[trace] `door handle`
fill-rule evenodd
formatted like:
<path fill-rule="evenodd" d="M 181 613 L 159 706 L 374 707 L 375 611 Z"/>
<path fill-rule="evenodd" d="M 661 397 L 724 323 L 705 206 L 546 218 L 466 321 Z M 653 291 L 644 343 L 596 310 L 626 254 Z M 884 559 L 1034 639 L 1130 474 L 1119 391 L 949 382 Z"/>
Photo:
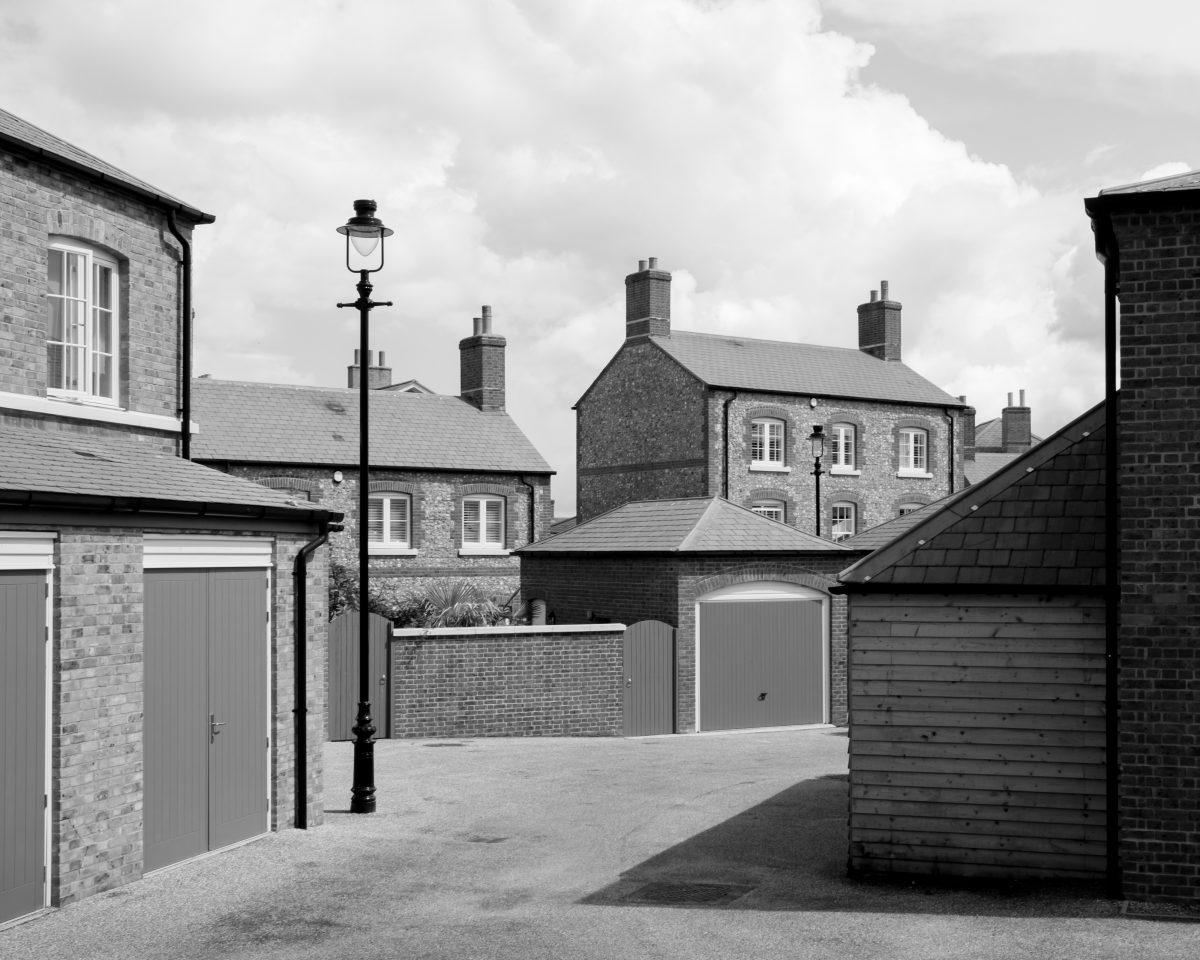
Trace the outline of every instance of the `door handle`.
<path fill-rule="evenodd" d="M 215 743 L 215 737 L 221 733 L 219 728 L 224 726 L 228 722 L 219 722 L 215 720 L 215 714 L 210 714 L 210 744 Z"/>

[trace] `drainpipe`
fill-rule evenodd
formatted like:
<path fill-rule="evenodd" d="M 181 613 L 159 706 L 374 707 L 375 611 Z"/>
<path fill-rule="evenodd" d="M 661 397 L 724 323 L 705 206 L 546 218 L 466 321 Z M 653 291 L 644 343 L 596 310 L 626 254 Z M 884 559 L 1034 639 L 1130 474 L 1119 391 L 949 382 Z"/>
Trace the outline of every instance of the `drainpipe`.
<path fill-rule="evenodd" d="M 1119 807 L 1119 698 L 1120 532 L 1118 409 L 1120 400 L 1117 388 L 1119 252 L 1110 222 L 1104 217 L 1105 313 L 1105 395 L 1106 399 L 1105 450 L 1106 481 L 1105 486 L 1106 514 L 1105 548 L 1106 562 L 1105 578 L 1106 746 L 1106 816 L 1107 892 L 1112 899 L 1121 899 L 1123 884 L 1120 850 Z"/>
<path fill-rule="evenodd" d="M 948 426 L 949 448 L 948 452 L 949 474 L 949 493 L 955 493 L 955 420 L 951 412 L 948 408 L 943 408 L 943 412 L 948 422 Z"/>
<path fill-rule="evenodd" d="M 729 436 L 729 410 L 732 403 L 738 396 L 738 391 L 733 391 L 723 404 L 723 469 L 722 498 L 728 500 L 729 496 L 730 445 Z"/>
<path fill-rule="evenodd" d="M 330 532 L 337 532 L 343 529 L 343 525 L 322 521 L 318 536 L 300 549 L 294 562 L 294 693 L 295 787 L 295 826 L 299 829 L 308 829 L 307 806 L 307 634 L 306 630 L 307 608 L 307 572 L 308 560 L 316 550 L 327 542 Z"/>
<path fill-rule="evenodd" d="M 186 460 L 190 460 L 190 433 L 192 346 L 192 309 L 191 302 L 192 256 L 191 244 L 178 229 L 175 211 L 171 210 L 168 214 L 168 227 L 181 246 L 182 254 L 182 304 L 181 349 L 181 457 Z"/>

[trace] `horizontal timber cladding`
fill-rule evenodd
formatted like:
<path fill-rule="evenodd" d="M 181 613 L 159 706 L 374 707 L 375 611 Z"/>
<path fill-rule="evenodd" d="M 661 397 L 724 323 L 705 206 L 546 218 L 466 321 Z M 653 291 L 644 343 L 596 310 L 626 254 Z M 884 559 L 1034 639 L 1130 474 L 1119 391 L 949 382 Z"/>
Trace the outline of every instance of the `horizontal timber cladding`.
<path fill-rule="evenodd" d="M 396 738 L 509 736 L 621 736 L 623 731 L 623 664 L 624 626 L 617 624 L 568 626 L 486 627 L 393 630 L 391 652 L 391 737 Z"/>
<path fill-rule="evenodd" d="M 1006 878 L 1101 878 L 1106 866 L 1104 606 L 1101 596 L 1070 596 L 852 593 L 849 606 L 850 796 L 850 867 L 856 873 L 904 873 Z"/>

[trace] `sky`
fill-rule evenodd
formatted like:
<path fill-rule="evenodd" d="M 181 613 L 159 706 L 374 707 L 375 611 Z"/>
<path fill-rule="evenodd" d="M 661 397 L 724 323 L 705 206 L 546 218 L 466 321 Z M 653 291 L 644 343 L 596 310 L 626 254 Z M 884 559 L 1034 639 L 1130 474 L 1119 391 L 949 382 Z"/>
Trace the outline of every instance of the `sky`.
<path fill-rule="evenodd" d="M 372 197 L 393 234 L 373 295 L 396 305 L 372 312 L 371 347 L 385 352 L 395 380 L 418 379 L 439 393 L 458 393 L 458 347 L 484 303 L 493 307 L 493 329 L 507 338 L 508 410 L 555 470 L 556 514 L 574 512 L 574 403 L 623 341 L 624 277 L 651 255 L 672 274 L 674 328 L 855 347 L 856 308 L 883 279 L 903 306 L 904 362 L 953 395 L 966 395 L 982 422 L 998 415 L 1009 392 L 1026 389 L 1036 433 L 1045 436 L 1103 398 L 1102 274 L 1081 200 L 1104 187 L 1200 168 L 1200 59 L 1193 53 L 1200 12 L 1189 0 L 1123 0 L 580 0 L 1 0 L 0 5 L 0 106 L 217 217 L 195 231 L 195 372 L 215 377 L 342 387 L 358 340 L 358 314 L 334 306 L 356 296 L 336 227 L 350 217 L 354 198 Z"/>

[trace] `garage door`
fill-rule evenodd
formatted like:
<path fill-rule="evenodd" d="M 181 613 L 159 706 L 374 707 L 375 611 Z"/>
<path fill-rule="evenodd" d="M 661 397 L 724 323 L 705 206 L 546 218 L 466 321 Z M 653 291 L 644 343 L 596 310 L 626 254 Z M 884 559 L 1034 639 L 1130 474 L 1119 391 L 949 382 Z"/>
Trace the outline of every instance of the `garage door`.
<path fill-rule="evenodd" d="M 145 722 L 144 865 L 148 871 L 265 833 L 268 829 L 268 750 L 267 609 L 268 571 L 261 569 L 150 569 L 145 572 Z"/>
<path fill-rule="evenodd" d="M 756 591 L 737 592 L 699 602 L 698 671 L 698 729 L 703 730 L 726 730 L 820 723 L 826 720 L 825 601 L 817 596 L 787 595 L 783 589 L 760 589 Z"/>
<path fill-rule="evenodd" d="M 47 708 L 48 657 L 47 602 L 52 564 L 53 535 L 0 532 L 0 924 L 35 911 L 47 904 L 48 805 Z"/>

